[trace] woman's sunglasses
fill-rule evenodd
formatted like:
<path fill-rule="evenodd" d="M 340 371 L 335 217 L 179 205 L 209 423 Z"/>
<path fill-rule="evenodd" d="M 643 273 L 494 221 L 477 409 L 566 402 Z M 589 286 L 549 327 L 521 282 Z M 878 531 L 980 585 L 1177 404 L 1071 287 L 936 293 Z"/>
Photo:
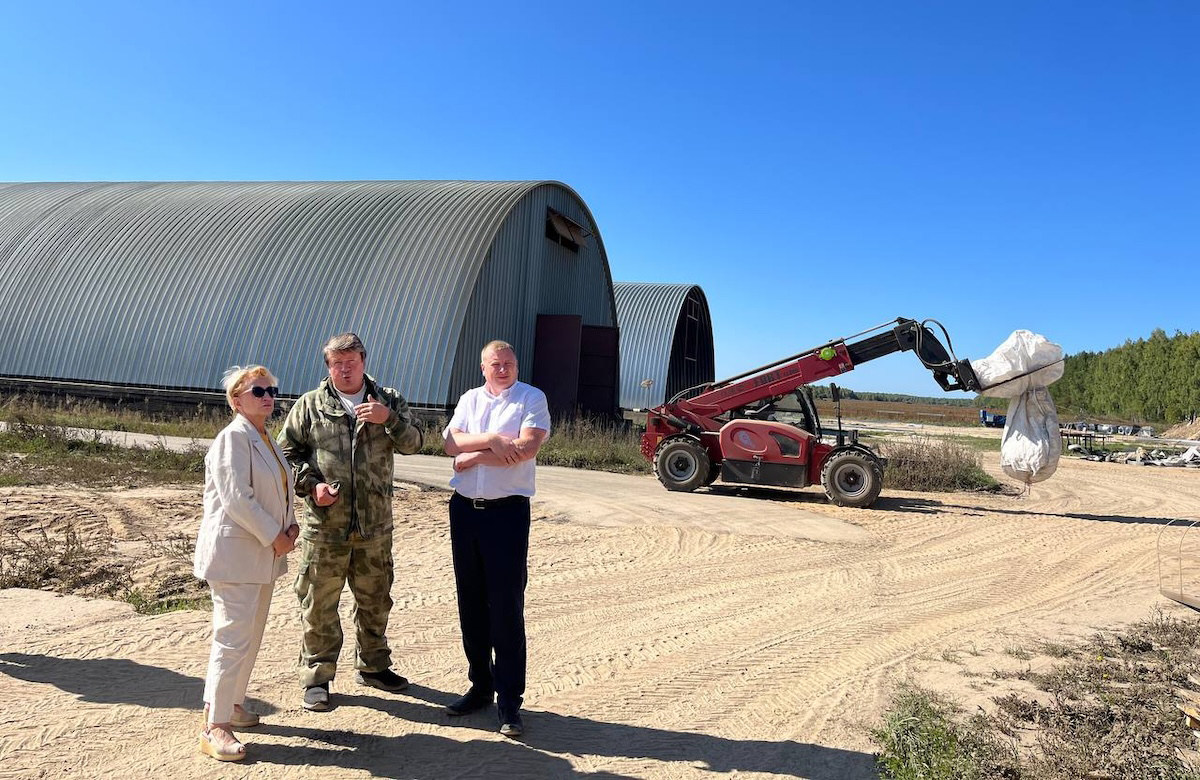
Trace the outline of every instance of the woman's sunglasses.
<path fill-rule="evenodd" d="M 273 386 L 263 387 L 261 386 L 253 386 L 248 390 L 257 398 L 263 398 L 266 394 L 273 398 L 277 397 L 279 392 L 279 386 Z"/>

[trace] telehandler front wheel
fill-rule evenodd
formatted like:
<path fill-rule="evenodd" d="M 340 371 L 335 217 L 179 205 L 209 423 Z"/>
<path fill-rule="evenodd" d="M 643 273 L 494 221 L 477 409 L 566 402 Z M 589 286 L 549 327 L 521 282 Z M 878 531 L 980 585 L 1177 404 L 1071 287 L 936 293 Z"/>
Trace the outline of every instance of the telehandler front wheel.
<path fill-rule="evenodd" d="M 827 496 L 831 502 L 839 506 L 862 508 L 871 506 L 877 498 L 882 488 L 883 474 L 882 468 L 877 460 L 865 452 L 851 449 L 832 454 L 822 468 L 821 481 Z"/>
<path fill-rule="evenodd" d="M 680 436 L 664 441 L 655 453 L 653 466 L 658 479 L 668 490 L 690 492 L 705 484 L 711 470 L 711 464 L 708 454 L 698 442 L 691 438 Z"/>

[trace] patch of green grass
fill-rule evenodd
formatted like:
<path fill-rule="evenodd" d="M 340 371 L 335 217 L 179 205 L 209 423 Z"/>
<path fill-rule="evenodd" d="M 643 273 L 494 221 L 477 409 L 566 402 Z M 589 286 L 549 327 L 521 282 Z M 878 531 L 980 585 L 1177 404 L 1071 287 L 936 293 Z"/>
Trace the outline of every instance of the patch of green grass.
<path fill-rule="evenodd" d="M 170 533 L 164 538 L 158 538 L 143 534 L 142 538 L 156 555 L 188 570 L 192 567 L 195 550 L 195 536 L 176 531 Z"/>
<path fill-rule="evenodd" d="M 1200 621 L 1183 621 L 1157 613 L 1119 634 L 1099 634 L 1076 646 L 1044 642 L 1040 649 L 1060 661 L 1047 671 L 995 674 L 998 679 L 1024 679 L 1044 693 L 1035 697 L 1010 693 L 994 698 L 994 711 L 966 718 L 934 693 L 909 687 L 900 687 L 873 738 L 881 747 L 879 762 L 884 778 L 1008 778 L 1012 780 L 1077 780 L 1081 778 L 1119 778 L 1123 780 L 1200 780 L 1200 771 L 1182 758 L 1196 743 L 1177 709 L 1180 688 L 1192 688 L 1200 670 Z M 1024 746 L 1019 752 L 1011 746 L 1019 735 Z"/>
<path fill-rule="evenodd" d="M 448 422 L 448 417 L 434 420 L 418 421 L 418 425 L 422 432 L 422 446 L 418 453 L 424 455 L 445 456 L 442 433 Z"/>
<path fill-rule="evenodd" d="M 1066 644 L 1045 641 L 1041 641 L 1038 646 L 1039 651 L 1044 655 L 1054 658 L 1067 658 L 1075 655 L 1076 649 Z"/>
<path fill-rule="evenodd" d="M 958 709 L 945 699 L 930 691 L 908 684 L 899 688 L 893 696 L 882 726 L 872 732 L 871 736 L 880 747 L 877 759 L 881 775 L 892 780 L 982 780 L 986 778 L 1009 777 L 1005 770 L 1016 763 L 1016 751 L 972 718 L 961 724 L 955 719 Z"/>
<path fill-rule="evenodd" d="M 902 441 L 889 441 L 880 446 L 880 454 L 887 458 L 887 466 L 884 473 L 884 486 L 891 489 L 926 491 L 999 490 L 1001 485 L 983 470 L 980 453 L 952 441 L 937 439 L 909 439 Z"/>
<path fill-rule="evenodd" d="M 213 438 L 229 421 L 230 415 L 227 410 L 200 405 L 187 412 L 173 412 L 155 411 L 135 403 L 102 403 L 98 401 L 68 397 L 52 400 L 18 394 L 0 398 L 0 421 L 12 423 L 24 419 L 33 419 L 48 425 L 118 431 L 124 431 L 190 438 Z"/>
<path fill-rule="evenodd" d="M 992 452 L 999 452 L 1001 447 L 1001 439 L 997 437 L 938 433 L 923 437 L 930 440 L 943 441 L 957 445 L 967 450 L 983 453 Z M 860 433 L 860 440 L 872 447 L 879 449 L 885 448 L 890 444 L 901 442 L 908 442 L 914 439 L 915 434 L 911 432 L 873 430 Z"/>
<path fill-rule="evenodd" d="M 1001 448 L 1001 437 L 986 437 L 966 435 L 956 435 L 952 434 L 938 437 L 971 450 L 982 452 L 999 452 Z"/>
<path fill-rule="evenodd" d="M 147 593 L 141 589 L 129 588 L 122 597 L 122 600 L 131 605 L 137 613 L 152 615 L 163 614 L 176 611 L 197 610 L 206 610 L 211 609 L 211 598 L 207 596 L 164 598 L 157 597 L 152 593 Z"/>
<path fill-rule="evenodd" d="M 63 534 L 50 534 L 44 529 L 22 534 L 11 530 L 0 536 L 0 588 L 18 588 L 50 590 L 62 593 L 81 593 L 98 596 L 113 596 L 128 587 L 128 572 L 118 564 L 103 561 L 112 546 L 111 533 L 95 537 L 84 537 L 69 527 Z"/>
<path fill-rule="evenodd" d="M 632 427 L 600 422 L 584 418 L 572 420 L 560 420 L 538 454 L 538 463 L 546 465 L 555 465 L 623 473 L 649 473 L 652 465 L 640 454 L 640 431 Z"/>
<path fill-rule="evenodd" d="M 104 531 L 85 536 L 70 528 L 61 533 L 51 533 L 43 529 L 21 533 L 11 530 L 0 535 L 0 588 L 22 588 L 118 599 L 130 604 L 140 614 L 155 614 L 188 609 L 208 609 L 212 606 L 206 584 L 191 575 L 191 557 L 194 551 L 194 542 L 182 533 L 171 534 L 166 540 L 146 539 L 150 549 L 166 563 L 146 586 L 136 588 L 126 564 L 113 560 L 113 542 L 111 530 L 106 527 Z"/>
<path fill-rule="evenodd" d="M 168 449 L 160 443 L 147 447 L 126 448 L 106 442 L 98 432 L 84 437 L 73 436 L 67 427 L 50 421 L 18 417 L 8 423 L 7 429 L 0 432 L 0 483 L 9 486 L 67 483 L 95 486 L 195 483 L 203 479 L 205 450 L 198 445 L 181 452 Z"/>

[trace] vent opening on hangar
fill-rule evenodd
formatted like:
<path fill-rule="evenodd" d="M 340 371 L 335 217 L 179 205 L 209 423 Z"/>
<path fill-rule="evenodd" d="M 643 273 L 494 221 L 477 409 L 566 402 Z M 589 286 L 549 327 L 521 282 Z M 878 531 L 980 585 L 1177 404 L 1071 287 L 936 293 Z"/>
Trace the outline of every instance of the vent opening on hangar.
<path fill-rule="evenodd" d="M 586 230 L 579 224 L 552 209 L 547 208 L 546 237 L 574 252 L 578 252 L 588 234 Z"/>

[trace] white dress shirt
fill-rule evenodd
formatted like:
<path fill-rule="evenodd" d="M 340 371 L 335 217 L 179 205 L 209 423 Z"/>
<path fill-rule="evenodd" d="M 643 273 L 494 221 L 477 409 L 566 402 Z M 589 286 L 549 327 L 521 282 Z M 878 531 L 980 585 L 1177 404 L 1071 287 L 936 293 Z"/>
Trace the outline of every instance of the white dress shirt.
<path fill-rule="evenodd" d="M 532 386 L 518 381 L 498 395 L 493 395 L 483 386 L 472 389 L 463 394 L 448 425 L 443 432 L 443 438 L 453 429 L 470 434 L 499 433 L 515 439 L 519 436 L 522 428 L 535 428 L 549 433 L 551 423 L 545 393 Z M 455 472 L 449 483 L 455 491 L 468 498 L 493 499 L 516 495 L 531 497 L 535 494 L 535 458 L 510 465 L 478 465 L 461 472 Z"/>

